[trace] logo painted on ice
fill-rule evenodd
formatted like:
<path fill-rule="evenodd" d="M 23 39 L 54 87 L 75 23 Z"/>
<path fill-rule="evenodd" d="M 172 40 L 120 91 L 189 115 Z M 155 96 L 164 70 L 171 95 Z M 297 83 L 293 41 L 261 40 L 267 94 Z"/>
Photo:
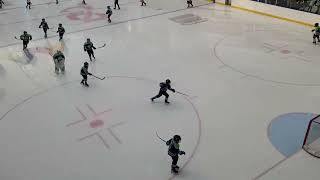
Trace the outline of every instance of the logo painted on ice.
<path fill-rule="evenodd" d="M 66 13 L 66 16 L 69 20 L 74 21 L 82 21 L 85 23 L 102 20 L 106 19 L 105 18 L 105 14 L 103 13 L 94 12 L 94 8 L 93 8 L 90 6 L 85 6 L 77 5 L 79 6 L 67 8 L 61 11 L 61 13 Z"/>

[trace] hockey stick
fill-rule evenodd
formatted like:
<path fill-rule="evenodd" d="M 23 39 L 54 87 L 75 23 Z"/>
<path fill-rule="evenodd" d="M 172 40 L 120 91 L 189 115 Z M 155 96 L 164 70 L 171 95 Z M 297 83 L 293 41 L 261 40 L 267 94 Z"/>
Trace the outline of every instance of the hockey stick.
<path fill-rule="evenodd" d="M 103 45 L 96 48 L 97 49 L 98 49 L 102 48 L 106 46 L 106 43 L 103 44 Z"/>
<path fill-rule="evenodd" d="M 166 141 L 159 136 L 157 132 L 156 131 L 156 136 L 161 140 L 166 143 Z"/>
<path fill-rule="evenodd" d="M 96 75 L 90 75 L 100 80 L 104 80 L 106 77 L 101 77 L 103 78 L 99 77 L 95 76 Z"/>
<path fill-rule="evenodd" d="M 20 40 L 15 36 L 14 37 L 16 40 Z"/>

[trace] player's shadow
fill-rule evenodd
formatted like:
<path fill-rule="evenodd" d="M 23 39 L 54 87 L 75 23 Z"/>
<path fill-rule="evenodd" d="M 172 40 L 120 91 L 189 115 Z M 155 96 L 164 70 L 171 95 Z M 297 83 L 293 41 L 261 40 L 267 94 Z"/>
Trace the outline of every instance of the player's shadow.
<path fill-rule="evenodd" d="M 34 59 L 34 55 L 27 49 L 26 50 L 25 48 L 24 53 L 27 58 L 26 57 L 26 61 L 28 64 Z"/>

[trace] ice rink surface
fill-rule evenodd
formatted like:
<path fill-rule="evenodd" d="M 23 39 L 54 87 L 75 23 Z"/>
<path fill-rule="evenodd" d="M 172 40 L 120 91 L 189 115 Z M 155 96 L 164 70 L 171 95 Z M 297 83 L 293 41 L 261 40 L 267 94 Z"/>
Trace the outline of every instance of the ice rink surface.
<path fill-rule="evenodd" d="M 121 10 L 113 10 L 112 23 L 108 23 L 105 14 L 107 4 L 113 6 L 111 1 L 88 0 L 85 7 L 80 0 L 65 0 L 56 5 L 54 0 L 33 0 L 32 10 L 26 10 L 24 0 L 13 0 L 6 3 L 0 14 L 0 180 L 7 180 L 166 180 L 172 179 L 195 180 L 302 180 L 318 180 L 320 161 L 301 150 L 288 157 L 281 154 L 270 142 L 267 131 L 270 122 L 279 115 L 294 112 L 317 113 L 320 105 L 320 74 L 319 45 L 313 45 L 310 28 L 202 1 L 194 1 L 195 8 L 187 9 L 184 0 L 149 0 L 146 7 L 141 7 L 139 1 L 119 0 Z M 171 159 L 167 156 L 167 146 L 155 136 L 157 131 L 162 138 L 169 139 L 176 133 L 182 136 L 181 149 L 188 153 L 180 158 L 181 173 L 174 177 L 170 172 Z M 85 61 L 89 61 L 88 56 L 82 47 L 87 37 L 97 46 L 107 43 L 106 47 L 95 50 L 96 61 L 90 62 L 89 72 L 106 77 L 103 81 L 92 78 L 88 79 L 89 89 L 80 85 L 80 69 Z M 173 88 L 187 95 L 170 93 L 171 105 L 165 105 L 162 98 L 152 103 L 149 99 L 158 93 L 159 83 L 167 78 L 171 79 Z M 57 50 L 62 50 L 66 57 L 66 74 L 55 75 L 51 54 Z M 13 37 L 20 36 L 25 29 L 34 37 L 29 44 L 28 53 L 22 52 L 22 43 Z M 44 39 L 42 29 L 38 28 L 42 17 L 46 19 L 52 30 L 48 30 L 49 39 Z M 64 41 L 59 42 L 56 32 L 58 23 L 62 23 L 66 30 Z"/>

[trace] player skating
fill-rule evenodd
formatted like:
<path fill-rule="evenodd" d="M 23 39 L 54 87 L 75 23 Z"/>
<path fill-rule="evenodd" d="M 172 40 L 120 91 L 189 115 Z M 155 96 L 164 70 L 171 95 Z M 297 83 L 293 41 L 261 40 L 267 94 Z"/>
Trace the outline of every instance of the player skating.
<path fill-rule="evenodd" d="M 56 0 L 56 4 L 60 3 L 58 1 L 58 0 Z"/>
<path fill-rule="evenodd" d="M 192 0 L 187 0 L 187 2 L 188 8 L 193 7 L 193 3 Z"/>
<path fill-rule="evenodd" d="M 55 64 L 55 73 L 57 74 L 59 73 L 59 69 L 64 75 L 65 71 L 65 58 L 64 54 L 60 51 L 59 50 L 53 55 L 53 59 Z"/>
<path fill-rule="evenodd" d="M 27 0 L 27 3 L 26 8 L 32 9 L 31 8 L 31 3 L 32 5 L 31 0 Z"/>
<path fill-rule="evenodd" d="M 0 0 L 0 9 L 2 9 L 2 5 L 4 4 L 3 0 Z"/>
<path fill-rule="evenodd" d="M 86 5 L 86 4 L 85 0 L 82 0 L 82 4 Z"/>
<path fill-rule="evenodd" d="M 118 0 L 114 0 L 114 8 L 115 10 L 117 5 L 119 10 L 120 10 L 120 8 Z"/>
<path fill-rule="evenodd" d="M 106 13 L 108 18 L 108 22 L 111 23 L 111 19 L 112 11 L 110 6 L 107 6 L 107 10 Z"/>
<path fill-rule="evenodd" d="M 59 33 L 59 40 L 60 42 L 63 38 L 64 32 L 65 34 L 65 29 L 63 28 L 61 23 L 60 23 L 58 28 L 57 33 Z"/>
<path fill-rule="evenodd" d="M 179 135 L 174 135 L 174 137 L 167 141 L 166 144 L 166 145 L 170 147 L 168 147 L 168 155 L 172 158 L 171 171 L 174 173 L 178 173 L 179 171 L 179 166 L 177 164 L 179 159 L 179 155 L 185 155 L 185 152 L 180 150 L 180 146 L 181 138 Z"/>
<path fill-rule="evenodd" d="M 48 24 L 47 23 L 44 18 L 43 18 L 40 25 L 39 26 L 40 29 L 42 27 L 45 34 L 44 37 L 47 38 L 47 31 L 49 28 Z"/>
<path fill-rule="evenodd" d="M 140 0 L 141 4 L 141 6 L 146 6 L 146 4 L 145 0 Z"/>
<path fill-rule="evenodd" d="M 173 92 L 175 92 L 175 89 L 172 89 L 170 83 L 171 85 L 171 81 L 168 79 L 167 78 L 166 82 L 161 82 L 160 85 L 160 89 L 158 95 L 155 96 L 151 98 L 151 101 L 155 101 L 153 100 L 156 99 L 162 96 L 163 94 L 165 97 L 165 103 L 169 104 L 167 103 L 169 103 L 168 98 L 169 98 L 169 94 L 167 92 L 168 89 L 172 91 Z"/>
<path fill-rule="evenodd" d="M 313 43 L 316 44 L 316 40 L 317 38 L 319 43 L 320 41 L 319 37 L 320 35 L 320 30 L 319 23 L 315 23 L 314 27 L 316 28 L 311 31 L 314 32 L 313 37 Z"/>
<path fill-rule="evenodd" d="M 20 36 L 20 40 L 24 41 L 23 42 L 23 49 L 24 51 L 27 47 L 30 40 L 32 40 L 32 36 L 25 31 L 24 31 L 22 35 Z"/>
<path fill-rule="evenodd" d="M 91 62 L 92 60 L 92 56 L 95 60 L 94 52 L 93 49 L 97 49 L 96 48 L 90 40 L 89 37 L 86 42 L 84 44 L 84 52 L 85 50 L 88 54 L 90 59 Z"/>
<path fill-rule="evenodd" d="M 92 74 L 88 72 L 88 68 L 89 66 L 88 62 L 85 62 L 83 67 L 81 69 L 80 74 L 81 74 L 83 78 L 81 82 L 81 84 L 86 86 L 89 87 L 89 85 L 87 83 L 87 77 L 88 75 L 92 75 Z"/>

